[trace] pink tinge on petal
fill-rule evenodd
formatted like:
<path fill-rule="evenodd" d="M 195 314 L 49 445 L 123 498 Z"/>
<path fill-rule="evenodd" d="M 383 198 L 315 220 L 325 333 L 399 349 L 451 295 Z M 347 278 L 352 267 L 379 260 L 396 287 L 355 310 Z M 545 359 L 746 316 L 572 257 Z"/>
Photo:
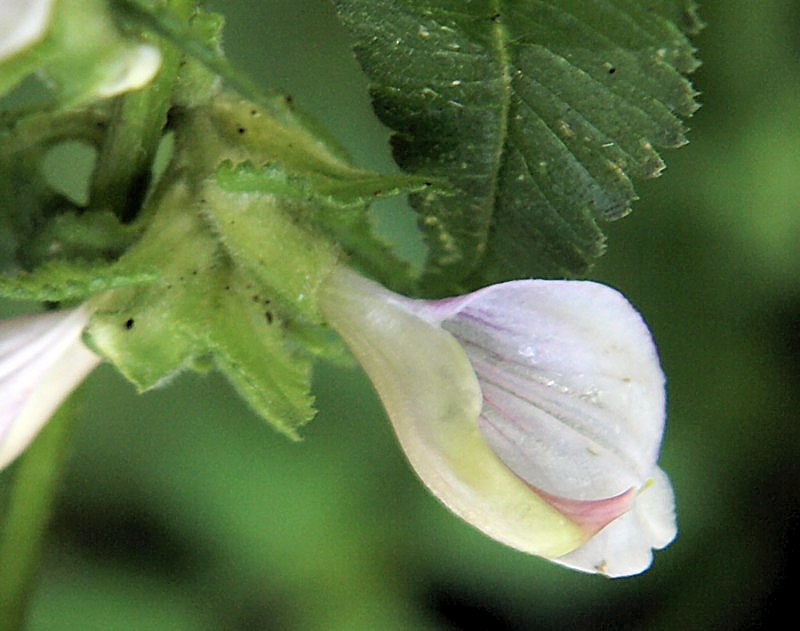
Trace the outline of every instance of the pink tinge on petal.
<path fill-rule="evenodd" d="M 552 496 L 540 490 L 530 487 L 535 493 L 572 522 L 577 525 L 590 537 L 618 518 L 632 509 L 636 496 L 636 489 L 632 488 L 617 496 L 601 500 L 574 500 Z"/>
<path fill-rule="evenodd" d="M 346 340 L 377 388 L 412 465 L 434 494 L 458 515 L 496 540 L 579 570 L 621 576 L 639 573 L 650 565 L 653 547 L 664 547 L 675 535 L 674 503 L 667 477 L 653 475 L 665 419 L 664 377 L 653 340 L 641 316 L 617 290 L 586 281 L 514 281 L 488 287 L 468 295 L 433 301 L 404 298 L 351 272 L 338 270 L 329 282 L 324 304 L 326 319 Z M 441 376 L 461 363 L 460 372 L 451 381 Z M 468 390 L 480 406 L 460 404 Z M 436 331 L 451 335 L 452 346 Z"/>

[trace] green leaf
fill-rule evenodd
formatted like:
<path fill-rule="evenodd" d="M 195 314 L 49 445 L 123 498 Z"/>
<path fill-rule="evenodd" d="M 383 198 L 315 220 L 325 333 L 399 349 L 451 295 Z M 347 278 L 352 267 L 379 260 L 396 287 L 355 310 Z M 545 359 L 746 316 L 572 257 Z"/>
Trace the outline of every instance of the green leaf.
<path fill-rule="evenodd" d="M 221 164 L 215 175 L 216 182 L 225 192 L 278 196 L 289 214 L 307 219 L 339 245 L 349 255 L 351 263 L 397 290 L 410 290 L 413 283 L 408 264 L 395 256 L 391 248 L 377 233 L 367 211 L 368 205 L 375 200 L 405 193 L 431 189 L 439 184 L 424 178 L 406 175 L 382 175 L 364 171 L 354 170 L 335 175 L 308 170 L 300 174 L 291 174 L 276 162 L 259 168 L 248 162 L 236 165 L 228 161 Z"/>
<path fill-rule="evenodd" d="M 156 268 L 148 270 L 134 271 L 126 270 L 117 265 L 100 266 L 92 263 L 76 261 L 53 261 L 41 265 L 31 272 L 21 272 L 15 275 L 0 276 L 0 296 L 13 299 L 39 301 L 68 301 L 84 299 L 103 291 L 153 282 L 159 277 Z"/>
<path fill-rule="evenodd" d="M 468 286 L 518 276 L 559 276 L 583 273 L 604 250 L 604 237 L 597 221 L 625 216 L 636 196 L 630 178 L 657 176 L 664 166 L 655 148 L 676 147 L 686 143 L 682 119 L 695 111 L 694 90 L 682 74 L 695 69 L 694 51 L 684 32 L 698 29 L 692 3 L 675 0 L 527 0 L 434 0 L 334 0 L 342 20 L 353 34 L 358 59 L 371 80 L 375 111 L 395 132 L 392 143 L 396 160 L 406 171 L 450 179 L 457 193 L 445 196 L 429 191 L 411 198 L 430 249 L 425 280 L 428 292 L 437 293 L 459 284 Z"/>
<path fill-rule="evenodd" d="M 224 161 L 218 168 L 215 177 L 220 186 L 230 192 L 258 192 L 275 194 L 297 199 L 313 199 L 320 203 L 336 206 L 363 205 L 379 199 L 429 189 L 433 184 L 429 178 L 405 175 L 383 175 L 365 171 L 354 170 L 335 176 L 325 173 L 309 171 L 291 175 L 279 162 L 256 167 L 250 161 L 235 165 L 230 161 Z"/>

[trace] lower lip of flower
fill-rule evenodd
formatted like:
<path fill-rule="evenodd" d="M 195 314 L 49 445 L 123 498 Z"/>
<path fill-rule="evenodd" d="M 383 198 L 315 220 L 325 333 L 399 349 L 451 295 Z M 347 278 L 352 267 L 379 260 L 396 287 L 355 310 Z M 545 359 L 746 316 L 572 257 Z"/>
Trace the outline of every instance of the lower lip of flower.
<path fill-rule="evenodd" d="M 610 523 L 627 512 L 632 508 L 636 495 L 636 489 L 632 488 L 616 496 L 599 500 L 574 500 L 551 495 L 531 486 L 527 485 L 534 493 L 576 525 L 588 538 L 594 535 Z"/>

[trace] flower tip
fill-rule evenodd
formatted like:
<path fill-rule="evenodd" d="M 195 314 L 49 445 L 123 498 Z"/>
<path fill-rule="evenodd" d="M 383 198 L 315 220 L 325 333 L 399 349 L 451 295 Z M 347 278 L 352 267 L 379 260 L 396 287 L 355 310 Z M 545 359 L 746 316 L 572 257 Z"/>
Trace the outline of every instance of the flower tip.
<path fill-rule="evenodd" d="M 159 49 L 153 45 L 141 44 L 128 50 L 109 67 L 107 75 L 102 83 L 96 87 L 96 95 L 102 98 L 111 97 L 126 92 L 140 89 L 147 85 L 155 76 L 161 67 L 162 57 Z"/>
<path fill-rule="evenodd" d="M 672 542 L 677 534 L 673 491 L 667 475 L 660 469 L 655 467 L 652 476 L 639 491 L 631 509 L 606 526 L 576 550 L 551 560 L 568 567 L 585 572 L 602 574 L 612 578 L 632 576 L 644 572 L 651 566 L 653 558 L 652 551 L 664 548 Z"/>
<path fill-rule="evenodd" d="M 63 401 L 100 362 L 100 358 L 85 347 L 80 339 L 90 316 L 84 307 L 72 310 L 37 314 L 0 321 L 0 470 L 11 463 L 28 445 Z"/>
<path fill-rule="evenodd" d="M 51 11 L 54 0 L 3 0 L 0 4 L 0 62 L 11 57 L 34 44 L 44 37 L 50 20 Z"/>

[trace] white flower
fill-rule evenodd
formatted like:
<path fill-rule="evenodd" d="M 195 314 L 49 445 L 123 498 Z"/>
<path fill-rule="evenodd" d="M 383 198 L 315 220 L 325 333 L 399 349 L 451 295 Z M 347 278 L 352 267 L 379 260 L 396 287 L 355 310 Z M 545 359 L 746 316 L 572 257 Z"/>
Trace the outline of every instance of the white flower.
<path fill-rule="evenodd" d="M 410 300 L 342 268 L 334 272 L 322 292 L 321 307 L 330 325 L 342 336 L 373 382 L 411 464 L 427 486 L 451 510 L 493 538 L 514 547 L 584 571 L 620 576 L 642 572 L 652 563 L 652 549 L 666 546 L 676 534 L 673 494 L 668 479 L 656 464 L 664 423 L 664 379 L 651 336 L 640 316 L 619 292 L 593 282 L 527 280 L 494 285 L 465 296 L 437 301 Z"/>
<path fill-rule="evenodd" d="M 0 61 L 13 56 L 17 53 L 33 45 L 43 38 L 49 25 L 54 0 L 0 0 Z"/>
<path fill-rule="evenodd" d="M 100 362 L 100 358 L 82 345 L 81 336 L 90 316 L 84 307 L 71 310 L 37 314 L 0 321 L 0 468 L 5 467 L 23 451 L 63 401 Z"/>
<path fill-rule="evenodd" d="M 117 57 L 107 61 L 104 80 L 95 87 L 95 95 L 100 98 L 107 98 L 130 91 L 141 89 L 153 80 L 161 66 L 161 53 L 157 47 L 146 44 L 141 44 L 129 47 Z"/>

